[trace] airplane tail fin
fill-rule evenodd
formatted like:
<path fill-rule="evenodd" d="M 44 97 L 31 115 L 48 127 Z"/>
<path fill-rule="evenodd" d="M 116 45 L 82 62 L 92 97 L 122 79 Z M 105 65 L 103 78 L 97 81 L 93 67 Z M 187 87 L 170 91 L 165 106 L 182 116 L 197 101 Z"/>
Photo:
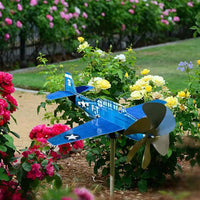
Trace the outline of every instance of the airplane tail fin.
<path fill-rule="evenodd" d="M 46 95 L 47 99 L 52 100 L 64 97 L 68 97 L 76 95 L 80 93 L 88 91 L 94 88 L 91 86 L 83 86 L 75 87 L 73 80 L 73 79 L 70 73 L 66 72 L 65 75 L 65 91 L 59 91 Z"/>
<path fill-rule="evenodd" d="M 65 75 L 65 91 L 72 92 L 70 93 L 76 94 L 77 93 L 76 89 L 74 85 L 73 79 L 70 73 L 66 72 Z"/>

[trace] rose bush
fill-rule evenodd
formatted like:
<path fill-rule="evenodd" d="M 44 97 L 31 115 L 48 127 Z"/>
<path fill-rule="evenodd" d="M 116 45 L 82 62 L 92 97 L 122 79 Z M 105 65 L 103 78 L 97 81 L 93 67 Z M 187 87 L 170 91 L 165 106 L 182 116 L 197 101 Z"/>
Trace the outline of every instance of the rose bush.
<path fill-rule="evenodd" d="M 58 145 L 58 150 L 54 152 L 54 148 L 50 146 L 46 139 L 48 139 L 64 132 L 70 129 L 67 125 L 57 124 L 52 125 L 54 126 L 47 126 L 43 124 L 37 126 L 32 129 L 29 135 L 30 139 L 34 140 L 33 141 L 33 146 L 32 144 L 31 149 L 41 149 L 46 148 L 44 149 L 49 150 L 48 154 L 52 156 L 53 158 L 57 159 L 65 155 L 70 152 L 72 148 L 75 149 L 83 149 L 83 147 L 84 145 L 82 140 L 75 142 L 71 144 L 71 143 L 60 145 Z"/>
<path fill-rule="evenodd" d="M 166 101 L 166 105 L 172 110 L 176 119 L 176 128 L 170 135 L 170 146 L 167 156 L 162 156 L 153 148 L 151 148 L 152 160 L 147 170 L 142 169 L 141 164 L 143 155 L 144 147 L 141 148 L 130 163 L 126 162 L 127 155 L 131 146 L 135 144 L 134 140 L 130 140 L 122 135 L 117 139 L 116 146 L 116 176 L 115 187 L 120 188 L 128 188 L 137 186 L 142 191 L 146 191 L 148 186 L 156 186 L 165 182 L 165 178 L 167 174 L 174 176 L 175 171 L 181 168 L 178 163 L 179 158 L 189 160 L 192 166 L 196 163 L 200 165 L 199 149 L 195 149 L 184 144 L 180 146 L 183 142 L 183 137 L 189 136 L 193 139 L 199 138 L 199 102 L 199 92 L 194 83 L 190 83 L 187 89 L 173 93 L 169 90 L 163 77 L 156 75 L 150 75 L 150 69 L 145 69 L 135 75 L 138 69 L 135 65 L 134 51 L 130 48 L 123 54 L 116 55 L 110 52 L 103 51 L 97 47 L 93 47 L 82 37 L 78 38 L 80 43 L 77 49 L 83 55 L 83 59 L 87 65 L 77 77 L 76 84 L 81 85 L 88 84 L 94 86 L 94 89 L 86 94 L 90 99 L 101 98 L 109 99 L 116 102 L 121 103 L 128 107 L 156 99 L 161 99 Z M 110 144 L 109 137 L 102 136 L 97 138 L 87 140 L 86 146 L 89 146 L 86 158 L 89 164 L 94 164 L 94 173 L 98 173 L 100 169 L 103 176 L 108 177 L 109 173 L 109 160 Z M 191 72 L 193 65 L 191 62 L 182 62 L 178 68 L 189 73 L 189 80 L 195 80 L 199 83 L 199 67 L 197 67 L 195 72 L 191 78 Z M 65 116 L 73 112 L 73 106 L 69 109 L 65 110 L 66 99 L 55 100 L 61 113 L 65 112 Z M 80 111 L 76 110 L 76 117 L 78 120 Z M 87 122 L 87 117 L 82 119 Z M 58 117 L 56 112 L 54 117 Z M 64 77 L 62 83 L 64 86 Z"/>
<path fill-rule="evenodd" d="M 77 149 L 83 149 L 83 141 L 79 141 L 72 144 L 63 145 L 59 145 L 59 148 L 56 152 L 53 147 L 48 145 L 47 139 L 70 129 L 67 125 L 55 124 L 52 127 L 43 125 L 38 125 L 32 129 L 29 136 L 32 140 L 30 147 L 20 151 L 17 150 L 13 142 L 13 138 L 9 135 L 11 133 L 18 137 L 19 135 L 10 130 L 9 126 L 11 117 L 15 120 L 12 116 L 12 113 L 16 111 L 17 107 L 17 100 L 11 96 L 14 91 L 12 80 L 12 75 L 4 72 L 0 72 L 0 147 L 0 200 L 15 200 L 36 199 L 36 195 L 40 187 L 44 187 L 48 182 L 54 189 L 54 191 L 62 186 L 62 180 L 58 172 L 60 168 L 56 161 L 61 158 L 62 155 L 66 155 L 72 148 Z M 89 193 L 86 189 L 82 189 L 76 188 L 73 193 L 77 195 L 77 198 L 88 199 L 94 199 L 93 195 Z M 67 192 L 63 198 L 67 196 Z"/>
<path fill-rule="evenodd" d="M 62 53 L 64 58 L 66 52 L 73 52 L 77 43 L 77 36 L 82 35 L 93 41 L 97 38 L 100 42 L 98 46 L 104 49 L 108 49 L 111 43 L 113 46 L 113 50 L 121 48 L 126 48 L 126 44 L 141 45 L 169 40 L 171 36 L 182 38 L 191 36 L 192 31 L 188 28 L 195 24 L 195 17 L 198 13 L 200 5 L 199 1 L 195 0 L 174 1 L 160 0 L 155 1 L 149 0 L 125 0 L 119 1 L 115 0 L 103 1 L 104 0 L 96 1 L 82 0 L 68 1 L 64 0 L 60 1 L 54 0 L 49 1 L 41 0 L 32 0 L 28 1 L 20 0 L 11 0 L 7 1 L 0 1 L 0 22 L 1 26 L 0 39 L 0 62 L 3 66 L 7 60 L 7 65 L 15 61 L 16 56 L 19 63 L 25 59 L 25 47 L 32 44 L 34 48 L 29 59 L 38 57 L 38 53 L 44 46 L 49 55 L 56 54 L 56 47 L 62 47 Z M 20 57 L 15 50 L 15 47 L 20 47 Z"/>

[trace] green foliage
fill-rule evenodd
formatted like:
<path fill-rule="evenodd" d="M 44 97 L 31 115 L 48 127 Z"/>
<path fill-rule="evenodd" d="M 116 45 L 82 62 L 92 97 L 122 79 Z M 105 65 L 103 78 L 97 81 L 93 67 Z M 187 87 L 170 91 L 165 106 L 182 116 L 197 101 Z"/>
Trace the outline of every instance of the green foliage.
<path fill-rule="evenodd" d="M 87 93 L 87 97 L 92 99 L 97 98 L 104 98 L 112 100 L 125 106 L 135 105 L 141 103 L 157 98 L 161 98 L 167 101 L 166 105 L 173 111 L 176 118 L 177 123 L 174 131 L 170 133 L 170 146 L 167 155 L 162 156 L 151 146 L 151 155 L 152 159 L 150 164 L 146 170 L 142 169 L 141 165 L 144 151 L 144 147 L 140 148 L 137 153 L 131 161 L 127 163 L 126 159 L 130 148 L 136 143 L 117 132 L 118 137 L 116 142 L 115 185 L 116 189 L 126 189 L 134 187 L 138 187 L 141 192 L 147 191 L 148 187 L 157 187 L 161 185 L 165 182 L 165 176 L 168 175 L 174 176 L 174 171 L 181 168 L 177 162 L 178 158 L 189 160 L 192 166 L 200 162 L 199 150 L 191 148 L 179 148 L 175 145 L 182 142 L 180 137 L 186 134 L 186 130 L 194 138 L 199 138 L 199 100 L 198 91 L 194 88 L 195 84 L 190 84 L 189 90 L 181 91 L 175 96 L 166 86 L 165 80 L 160 76 L 147 75 L 150 71 L 146 69 L 142 71 L 140 76 L 136 74 L 135 60 L 134 51 L 130 48 L 124 54 L 116 55 L 112 54 L 111 51 L 105 52 L 100 49 L 92 47 L 82 38 L 77 39 L 81 42 L 77 50 L 83 54 L 83 60 L 87 65 L 82 72 L 77 77 L 76 84 L 81 85 L 88 84 L 94 86 L 93 91 Z M 86 147 L 87 154 L 86 158 L 90 166 L 94 163 L 94 174 L 100 173 L 109 181 L 110 167 L 110 143 L 108 135 L 92 139 L 87 140 Z M 71 115 L 79 124 L 87 120 L 83 115 L 78 115 L 80 111 L 74 109 L 73 105 L 69 103 L 70 106 L 65 105 L 66 99 L 61 99 L 56 102 L 67 116 Z M 192 73 L 190 73 L 190 80 L 195 80 L 199 81 L 199 67 L 195 73 L 195 78 L 191 78 Z M 141 94 L 138 96 L 133 95 L 135 92 Z M 56 116 L 57 108 L 54 113 L 54 117 Z M 68 117 L 66 123 L 70 123 Z M 181 126 L 178 122 L 182 122 Z M 78 117 L 83 116 L 82 119 Z"/>
<path fill-rule="evenodd" d="M 175 200 L 181 200 L 185 199 L 185 198 L 190 196 L 190 192 L 181 192 L 177 193 L 177 194 L 171 191 L 159 191 L 160 194 L 171 197 Z"/>

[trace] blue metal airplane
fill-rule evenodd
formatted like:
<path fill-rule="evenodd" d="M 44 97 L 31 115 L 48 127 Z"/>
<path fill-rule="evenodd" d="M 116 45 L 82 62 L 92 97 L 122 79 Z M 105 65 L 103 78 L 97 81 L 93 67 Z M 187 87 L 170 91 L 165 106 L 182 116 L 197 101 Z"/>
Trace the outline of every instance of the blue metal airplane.
<path fill-rule="evenodd" d="M 163 105 L 167 102 L 160 100 L 156 100 L 143 104 L 142 104 L 125 109 L 122 105 L 108 100 L 104 100 L 100 99 L 92 100 L 80 94 L 94 88 L 91 86 L 85 86 L 75 87 L 72 77 L 70 73 L 65 73 L 65 91 L 58 91 L 54 93 L 47 95 L 47 99 L 52 100 L 64 97 L 67 97 L 79 107 L 85 111 L 86 113 L 92 120 L 49 139 L 47 141 L 53 145 L 59 145 L 73 142 L 84 139 L 112 133 L 119 132 L 125 135 L 131 139 L 138 141 L 146 139 L 150 139 L 154 138 L 153 144 L 160 154 L 164 155 L 167 153 L 169 145 L 169 133 L 174 129 L 175 125 L 175 121 L 173 115 L 170 110 Z"/>

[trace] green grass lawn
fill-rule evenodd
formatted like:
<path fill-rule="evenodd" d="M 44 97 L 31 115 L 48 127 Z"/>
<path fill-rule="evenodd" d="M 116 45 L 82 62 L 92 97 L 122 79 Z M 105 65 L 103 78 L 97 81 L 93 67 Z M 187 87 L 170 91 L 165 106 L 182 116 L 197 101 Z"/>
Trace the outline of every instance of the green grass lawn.
<path fill-rule="evenodd" d="M 173 90 L 179 90 L 183 89 L 187 87 L 187 83 L 185 82 L 187 78 L 186 73 L 184 72 L 177 71 L 177 67 L 180 61 L 188 61 L 186 62 L 192 61 L 196 68 L 196 62 L 200 57 L 200 38 L 195 38 L 197 39 L 192 39 L 181 41 L 174 43 L 168 44 L 161 46 L 157 46 L 145 49 L 135 49 L 136 53 L 136 65 L 142 69 L 146 68 L 150 69 L 150 74 L 163 76 L 167 82 L 170 89 Z M 40 74 L 36 70 L 24 73 L 17 73 L 13 74 L 13 82 L 16 88 L 17 87 L 35 89 L 41 89 L 45 81 L 45 75 Z M 82 60 L 75 60 L 71 61 L 67 61 L 63 63 L 64 70 L 72 73 L 72 75 L 75 70 L 81 72 L 86 65 Z"/>

